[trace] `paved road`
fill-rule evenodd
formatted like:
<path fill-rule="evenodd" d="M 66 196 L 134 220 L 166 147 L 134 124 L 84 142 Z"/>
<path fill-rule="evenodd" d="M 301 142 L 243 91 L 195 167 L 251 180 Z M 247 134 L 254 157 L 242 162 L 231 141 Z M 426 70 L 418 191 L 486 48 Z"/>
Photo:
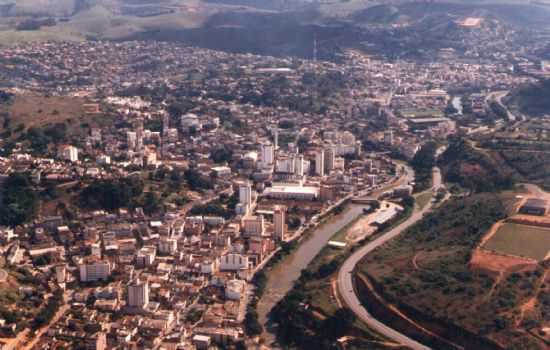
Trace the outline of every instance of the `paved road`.
<path fill-rule="evenodd" d="M 352 273 L 356 266 L 363 257 L 390 240 L 394 238 L 413 225 L 417 222 L 431 209 L 431 205 L 427 205 L 422 209 L 415 209 L 411 217 L 390 231 L 364 246 L 347 259 L 342 266 L 338 275 L 338 286 L 339 292 L 347 306 L 363 321 L 371 328 L 390 339 L 410 348 L 416 350 L 430 350 L 430 348 L 415 341 L 373 318 L 361 304 L 356 294 L 353 286 Z M 433 189 L 438 189 L 441 185 L 441 175 L 439 169 L 434 168 L 433 175 Z"/>

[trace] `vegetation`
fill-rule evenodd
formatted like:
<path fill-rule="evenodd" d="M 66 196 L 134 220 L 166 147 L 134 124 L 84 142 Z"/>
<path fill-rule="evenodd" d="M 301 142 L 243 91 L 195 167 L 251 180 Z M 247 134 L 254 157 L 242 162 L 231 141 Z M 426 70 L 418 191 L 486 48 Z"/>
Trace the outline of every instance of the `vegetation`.
<path fill-rule="evenodd" d="M 110 180 L 97 180 L 93 182 L 80 193 L 79 200 L 81 207 L 92 209 L 103 209 L 111 211 L 123 207 L 127 207 L 131 206 L 134 200 L 142 194 L 144 186 L 143 182 L 140 178 L 133 177 L 125 178 Z"/>
<path fill-rule="evenodd" d="M 192 190 L 212 189 L 213 187 L 212 181 L 208 180 L 204 177 L 195 169 L 192 169 L 192 168 L 185 171 L 184 175 L 187 182 L 189 186 Z"/>
<path fill-rule="evenodd" d="M 457 183 L 462 187 L 474 192 L 493 192 L 506 189 L 510 189 L 514 184 L 516 179 L 513 172 L 508 169 L 503 162 L 499 162 L 483 151 L 475 148 L 467 141 L 460 138 L 452 139 L 448 148 L 443 154 L 440 163 L 446 182 Z"/>
<path fill-rule="evenodd" d="M 550 113 L 550 99 L 547 98 L 550 94 L 550 78 L 534 84 L 525 86 L 514 92 L 510 99 L 510 104 L 524 114 L 532 116 L 541 116 Z"/>
<path fill-rule="evenodd" d="M 436 164 L 436 159 L 435 157 L 437 149 L 437 144 L 434 142 L 426 142 L 420 149 L 415 156 L 411 162 L 411 166 L 415 169 L 415 183 L 416 181 L 415 191 L 421 192 L 431 187 L 432 179 L 432 169 Z"/>
<path fill-rule="evenodd" d="M 490 338 L 509 339 L 521 314 L 519 310 L 522 304 L 536 293 L 537 287 L 544 270 L 541 266 L 533 273 L 518 274 L 512 282 L 498 282 L 496 274 L 472 269 L 469 264 L 472 252 L 488 229 L 497 221 L 506 218 L 507 196 L 485 193 L 452 200 L 427 216 L 400 236 L 369 255 L 360 265 L 360 271 L 371 279 L 377 292 L 407 315 L 428 328 L 435 327 L 449 339 L 456 342 L 480 341 L 474 333 Z M 540 321 L 540 311 L 534 310 L 531 314 Z"/>
<path fill-rule="evenodd" d="M 1 200 L 0 211 L 0 225 L 15 226 L 20 225 L 33 219 L 38 206 L 38 197 L 33 188 L 29 174 L 12 173 L 7 179 L 3 186 L 2 194 L 0 196 Z"/>
<path fill-rule="evenodd" d="M 47 301 L 45 307 L 41 311 L 35 318 L 32 323 L 32 328 L 36 330 L 49 323 L 53 318 L 63 302 L 63 294 L 61 290 L 56 290 L 53 295 Z"/>

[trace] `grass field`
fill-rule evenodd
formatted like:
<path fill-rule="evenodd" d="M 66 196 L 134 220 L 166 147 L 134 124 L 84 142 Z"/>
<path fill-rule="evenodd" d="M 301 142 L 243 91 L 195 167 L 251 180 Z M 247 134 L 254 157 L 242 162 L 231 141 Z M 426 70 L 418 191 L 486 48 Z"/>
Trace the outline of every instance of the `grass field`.
<path fill-rule="evenodd" d="M 543 260 L 548 254 L 550 250 L 550 229 L 532 226 L 516 224 L 511 224 L 507 223 L 500 227 L 493 237 L 483 246 L 483 248 L 505 254 L 525 257 L 539 260 Z"/>

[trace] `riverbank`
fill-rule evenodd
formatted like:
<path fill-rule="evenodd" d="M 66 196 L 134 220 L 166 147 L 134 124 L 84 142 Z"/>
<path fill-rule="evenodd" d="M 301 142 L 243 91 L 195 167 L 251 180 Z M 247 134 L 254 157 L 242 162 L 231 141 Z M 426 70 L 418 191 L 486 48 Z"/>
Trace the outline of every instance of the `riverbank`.
<path fill-rule="evenodd" d="M 299 278 L 287 294 L 273 309 L 269 319 L 273 321 L 270 330 L 277 333 L 277 343 L 281 344 L 283 348 L 294 347 L 305 349 L 316 348 L 328 348 L 338 337 L 347 336 L 363 345 L 357 348 L 365 348 L 367 343 L 369 349 L 380 349 L 399 348 L 398 344 L 389 342 L 385 339 L 368 328 L 349 311 L 343 307 L 336 287 L 337 273 L 340 266 L 347 257 L 357 248 L 354 244 L 341 249 L 326 245 L 320 251 L 302 272 Z M 392 226 L 406 219 L 412 210 L 407 208 L 387 226 Z M 333 233 L 331 239 L 352 227 L 355 222 L 364 215 L 360 215 L 338 232 Z M 366 238 L 364 242 L 369 240 L 383 233 L 387 229 L 381 228 L 371 237 Z"/>

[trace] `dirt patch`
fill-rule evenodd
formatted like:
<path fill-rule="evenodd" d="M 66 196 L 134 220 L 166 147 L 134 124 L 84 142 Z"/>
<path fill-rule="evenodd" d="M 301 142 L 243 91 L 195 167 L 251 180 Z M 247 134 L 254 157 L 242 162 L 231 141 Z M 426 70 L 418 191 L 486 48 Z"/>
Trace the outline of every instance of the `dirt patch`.
<path fill-rule="evenodd" d="M 518 257 L 501 255 L 497 254 L 478 248 L 473 252 L 469 265 L 472 270 L 477 271 L 487 271 L 499 273 L 508 273 L 526 271 L 532 271 L 536 268 L 537 264 L 535 260 Z"/>

